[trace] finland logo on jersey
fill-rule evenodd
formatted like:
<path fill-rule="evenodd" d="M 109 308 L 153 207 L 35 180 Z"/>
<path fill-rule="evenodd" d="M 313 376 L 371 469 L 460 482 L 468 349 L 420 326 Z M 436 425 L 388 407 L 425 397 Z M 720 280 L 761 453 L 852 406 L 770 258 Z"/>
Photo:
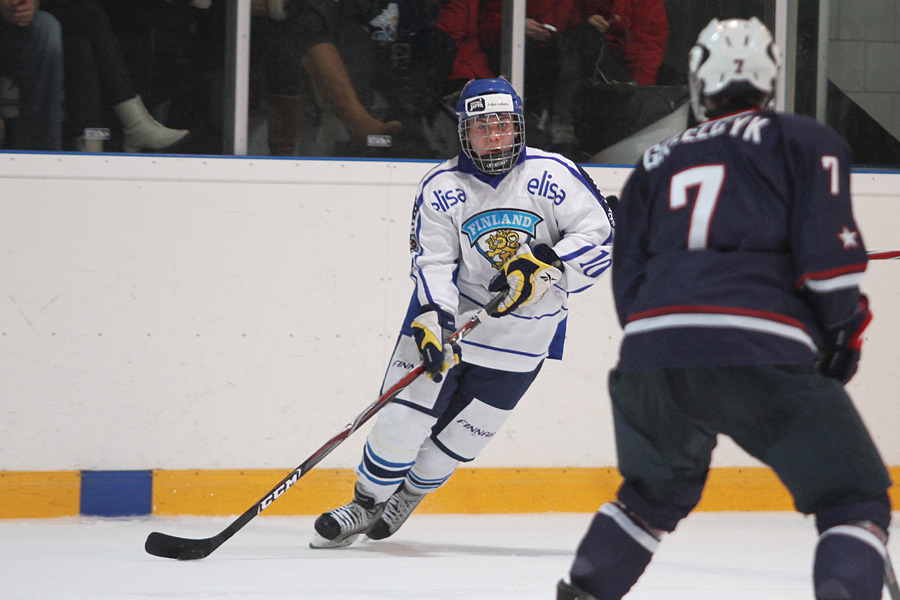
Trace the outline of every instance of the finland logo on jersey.
<path fill-rule="evenodd" d="M 476 214 L 462 224 L 462 228 L 468 237 L 471 245 L 475 247 L 496 269 L 500 269 L 516 252 L 523 244 L 527 244 L 534 236 L 537 224 L 543 220 L 539 215 L 524 210 L 508 209 L 494 209 Z"/>

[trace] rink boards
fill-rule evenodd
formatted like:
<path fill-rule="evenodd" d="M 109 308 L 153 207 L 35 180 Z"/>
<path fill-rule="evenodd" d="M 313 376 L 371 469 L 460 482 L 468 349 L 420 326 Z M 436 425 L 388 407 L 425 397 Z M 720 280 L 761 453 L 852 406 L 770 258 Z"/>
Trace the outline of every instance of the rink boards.
<path fill-rule="evenodd" d="M 240 514 L 259 500 L 288 474 L 289 470 L 264 469 L 260 470 L 149 470 L 115 471 L 0 472 L 0 518 L 46 518 L 78 515 L 113 516 L 148 515 L 201 515 L 208 516 Z M 465 469 L 461 468 L 447 484 L 424 501 L 419 511 L 425 513 L 469 514 L 490 513 L 593 512 L 602 503 L 612 499 L 621 480 L 615 468 L 489 468 Z M 775 475 L 768 469 L 760 467 L 719 467 L 712 470 L 698 511 L 787 511 L 793 509 L 791 498 Z M 324 469 L 311 471 L 267 508 L 264 515 L 313 515 L 347 501 L 355 479 L 352 469 Z M 891 476 L 896 480 L 900 475 L 900 467 L 891 467 Z M 896 507 L 900 496 L 892 487 L 892 499 Z"/>
<path fill-rule="evenodd" d="M 408 244 L 410 207 L 418 181 L 431 163 L 371 161 L 0 153 L 4 201 L 0 203 L 0 248 L 4 286 L 0 310 L 3 406 L 0 410 L 0 518 L 35 518 L 79 515 L 229 515 L 241 513 L 270 491 L 298 463 L 376 397 L 410 294 Z M 477 460 L 478 469 L 462 469 L 421 507 L 422 513 L 591 512 L 612 496 L 619 483 L 605 373 L 615 362 L 620 331 L 607 279 L 571 301 L 565 360 L 549 361 L 508 424 Z M 873 260 L 864 281 L 877 319 L 867 331 L 862 367 L 848 389 L 888 464 L 900 465 L 897 343 L 900 338 L 900 260 Z M 791 510 L 791 501 L 777 479 L 727 440 L 721 441 L 701 510 Z M 348 500 L 362 440 L 337 447 L 325 467 L 307 474 L 263 514 L 316 514 Z M 855 172 L 853 176 L 855 214 L 871 250 L 890 251 L 898 248 L 900 173 Z M 587 169 L 603 192 L 619 193 L 630 168 L 592 166 Z M 347 356 L 356 361 L 348 377 Z"/>

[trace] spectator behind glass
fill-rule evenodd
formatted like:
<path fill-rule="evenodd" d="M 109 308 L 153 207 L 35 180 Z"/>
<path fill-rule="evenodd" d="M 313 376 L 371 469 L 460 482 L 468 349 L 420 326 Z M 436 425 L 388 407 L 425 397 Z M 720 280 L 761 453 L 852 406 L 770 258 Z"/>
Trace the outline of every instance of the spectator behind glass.
<path fill-rule="evenodd" d="M 398 121 L 382 122 L 372 116 L 362 104 L 336 45 L 337 4 L 331 0 L 254 0 L 252 4 L 253 24 L 252 40 L 255 65 L 262 63 L 265 73 L 268 108 L 268 144 L 271 155 L 292 155 L 302 129 L 304 109 L 312 95 L 320 105 L 330 107 L 346 128 L 352 142 L 358 146 L 366 146 L 369 135 L 398 135 L 403 125 Z"/>
<path fill-rule="evenodd" d="M 585 84 L 607 84 L 620 83 L 644 85 L 654 85 L 665 52 L 668 36 L 668 22 L 663 0 L 574 0 L 569 26 L 562 35 L 560 45 L 559 83 L 553 105 L 553 115 L 549 129 L 554 150 L 570 156 L 579 143 L 573 125 L 584 98 Z"/>
<path fill-rule="evenodd" d="M 575 0 L 571 25 L 574 35 L 579 27 L 588 31 L 577 34 L 586 47 L 596 46 L 589 41 L 590 33 L 599 33 L 616 61 L 626 70 L 629 77 L 638 85 L 652 85 L 656 83 L 657 75 L 665 53 L 669 30 L 667 18 L 663 0 Z"/>
<path fill-rule="evenodd" d="M 526 9 L 525 36 L 525 65 L 524 98 L 526 121 L 534 121 L 529 129 L 529 143 L 539 148 L 550 149 L 552 142 L 548 135 L 547 118 L 554 112 L 553 103 L 560 87 L 561 34 L 572 19 L 573 0 L 529 0 Z M 495 77 L 501 69 L 503 0 L 450 0 L 442 9 L 438 27 L 451 34 L 457 44 L 457 56 L 450 75 L 451 80 L 459 87 L 470 78 Z M 577 142 L 573 134 L 571 139 Z"/>
<path fill-rule="evenodd" d="M 456 44 L 451 35 L 437 26 L 442 2 L 438 0 L 347 0 L 342 2 L 339 47 L 362 100 L 368 106 L 382 106 L 392 117 L 403 121 L 404 133 L 402 139 L 392 146 L 391 155 L 409 158 L 446 158 L 458 152 L 458 139 L 455 113 L 449 118 L 448 106 L 443 97 L 461 88 L 448 89 L 448 77 L 456 56 Z"/>
<path fill-rule="evenodd" d="M 65 101 L 67 128 L 73 139 L 71 148 L 77 151 L 103 152 L 105 139 L 110 139 L 104 116 L 107 107 L 112 107 L 123 128 L 123 151 L 131 152 L 173 150 L 188 137 L 190 131 L 167 128 L 153 118 L 133 88 L 125 61 L 105 10 L 92 0 L 46 0 L 46 7 L 59 21 L 62 27 L 65 56 Z"/>
<path fill-rule="evenodd" d="M 573 8 L 572 0 L 528 0 L 526 8 L 525 33 L 525 68 L 524 99 L 529 112 L 538 113 L 549 107 L 549 100 L 559 83 L 559 37 L 571 21 Z M 488 63 L 492 71 L 499 72 L 501 67 L 503 0 L 483 0 L 478 20 L 480 45 L 488 57 Z"/>
<path fill-rule="evenodd" d="M 0 73 L 9 77 L 19 86 L 19 125 L 15 148 L 30 150 L 61 150 L 61 134 L 63 111 L 63 52 L 61 28 L 57 20 L 47 12 L 37 10 L 37 0 L 0 0 Z"/>
<path fill-rule="evenodd" d="M 456 57 L 447 78 L 450 87 L 460 91 L 469 80 L 497 77 L 497 73 L 490 67 L 488 57 L 481 45 L 479 37 L 480 0 L 449 0 L 441 6 L 437 28 L 451 35 L 456 45 Z"/>

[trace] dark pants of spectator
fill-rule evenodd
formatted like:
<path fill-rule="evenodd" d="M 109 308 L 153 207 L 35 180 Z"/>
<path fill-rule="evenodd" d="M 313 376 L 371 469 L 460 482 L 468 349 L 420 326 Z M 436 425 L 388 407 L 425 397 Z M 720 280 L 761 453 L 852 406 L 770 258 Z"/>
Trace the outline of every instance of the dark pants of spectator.
<path fill-rule="evenodd" d="M 104 109 L 133 98 L 135 94 L 123 55 L 107 14 L 102 7 L 90 0 L 66 3 L 52 11 L 62 25 L 65 56 L 65 71 L 66 117 L 73 136 L 82 135 L 86 127 L 104 127 Z"/>
<path fill-rule="evenodd" d="M 0 19 L 0 72 L 10 77 L 20 87 L 18 148 L 32 150 L 61 150 L 61 132 L 63 113 L 63 50 L 60 24 L 52 15 L 43 11 L 37 11 L 30 25 L 23 28 Z"/>

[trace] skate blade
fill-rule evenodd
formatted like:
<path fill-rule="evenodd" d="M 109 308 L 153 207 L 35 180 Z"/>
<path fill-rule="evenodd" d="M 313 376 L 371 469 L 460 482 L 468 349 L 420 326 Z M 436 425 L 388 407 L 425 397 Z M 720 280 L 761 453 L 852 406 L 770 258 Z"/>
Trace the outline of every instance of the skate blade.
<path fill-rule="evenodd" d="M 312 549 L 318 549 L 339 548 L 349 546 L 359 537 L 359 533 L 333 540 L 329 540 L 316 533 L 308 545 Z"/>

